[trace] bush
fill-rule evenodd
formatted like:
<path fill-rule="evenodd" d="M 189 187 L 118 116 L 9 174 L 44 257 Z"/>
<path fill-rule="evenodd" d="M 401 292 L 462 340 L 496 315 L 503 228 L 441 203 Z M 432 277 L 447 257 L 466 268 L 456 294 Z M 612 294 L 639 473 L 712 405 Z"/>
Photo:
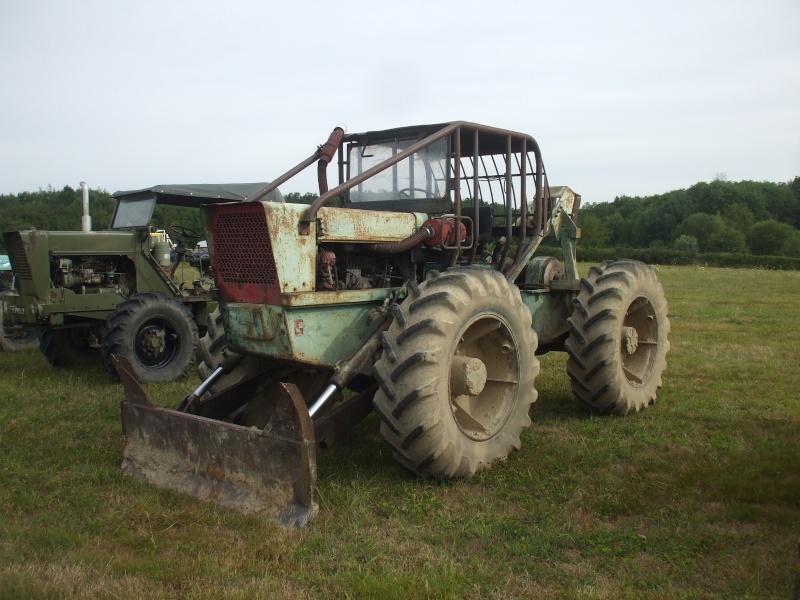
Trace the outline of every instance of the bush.
<path fill-rule="evenodd" d="M 772 270 L 800 270 L 800 258 L 781 256 L 761 256 L 733 253 L 714 253 L 698 254 L 693 252 L 676 250 L 671 248 L 651 248 L 643 249 L 621 248 L 584 248 L 579 246 L 577 252 L 578 262 L 596 263 L 609 259 L 627 258 L 641 261 L 650 264 L 687 265 L 698 264 L 716 267 L 752 268 L 762 268 Z"/>
<path fill-rule="evenodd" d="M 699 251 L 699 247 L 697 238 L 691 235 L 684 234 L 677 239 L 674 244 L 674 249 L 680 251 L 685 252 L 696 253 Z"/>

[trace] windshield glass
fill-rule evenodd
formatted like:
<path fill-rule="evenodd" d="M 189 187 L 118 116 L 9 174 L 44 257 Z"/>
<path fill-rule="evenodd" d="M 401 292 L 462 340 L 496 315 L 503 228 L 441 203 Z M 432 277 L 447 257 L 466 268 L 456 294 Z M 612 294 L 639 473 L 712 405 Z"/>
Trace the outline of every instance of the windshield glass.
<path fill-rule="evenodd" d="M 446 193 L 447 159 L 447 139 L 442 139 L 430 145 L 400 162 L 374 176 L 350 190 L 350 201 L 355 203 L 397 200 L 443 198 Z M 350 148 L 348 161 L 349 177 L 352 178 L 394 156 L 406 149 L 419 140 L 398 140 Z"/>
<path fill-rule="evenodd" d="M 142 200 L 133 200 L 119 199 L 111 229 L 127 228 L 148 226 L 156 200 L 154 196 L 153 198 Z"/>

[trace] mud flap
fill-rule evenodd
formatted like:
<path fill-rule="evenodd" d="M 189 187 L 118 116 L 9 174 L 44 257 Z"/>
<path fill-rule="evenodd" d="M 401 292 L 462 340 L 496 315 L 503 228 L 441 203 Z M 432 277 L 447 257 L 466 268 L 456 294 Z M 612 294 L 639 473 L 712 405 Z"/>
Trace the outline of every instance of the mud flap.
<path fill-rule="evenodd" d="M 297 387 L 292 384 L 280 384 L 268 431 L 207 418 L 152 405 L 125 360 L 113 357 L 125 392 L 125 399 L 122 403 L 122 425 L 126 441 L 122 472 L 162 487 L 185 493 L 202 500 L 211 500 L 221 506 L 274 520 L 287 527 L 305 527 L 318 513 L 315 437 L 313 425 L 306 405 Z"/>

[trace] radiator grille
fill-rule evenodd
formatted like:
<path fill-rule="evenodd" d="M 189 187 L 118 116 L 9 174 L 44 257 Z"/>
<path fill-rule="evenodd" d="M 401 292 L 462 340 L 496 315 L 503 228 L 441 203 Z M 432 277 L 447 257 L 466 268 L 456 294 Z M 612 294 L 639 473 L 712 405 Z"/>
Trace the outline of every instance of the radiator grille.
<path fill-rule="evenodd" d="M 280 292 L 279 280 L 264 210 L 262 203 L 247 203 L 245 204 L 220 206 L 216 209 L 212 220 L 214 246 L 213 251 L 214 266 L 221 299 L 233 302 L 240 302 L 278 304 Z"/>
<path fill-rule="evenodd" d="M 27 259 L 22 240 L 19 233 L 14 233 L 10 238 L 9 257 L 12 265 L 12 269 L 18 279 L 32 279 L 31 269 Z"/>

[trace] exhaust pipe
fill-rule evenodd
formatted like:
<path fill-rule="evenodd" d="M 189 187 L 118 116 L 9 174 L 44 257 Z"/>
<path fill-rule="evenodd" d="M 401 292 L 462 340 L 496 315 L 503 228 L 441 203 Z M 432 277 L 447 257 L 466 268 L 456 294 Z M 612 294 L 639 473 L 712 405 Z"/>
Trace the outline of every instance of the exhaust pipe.
<path fill-rule="evenodd" d="M 82 216 L 81 223 L 83 232 L 91 232 L 91 218 L 89 212 L 89 193 L 87 183 L 81 180 L 80 185 L 82 192 Z"/>

